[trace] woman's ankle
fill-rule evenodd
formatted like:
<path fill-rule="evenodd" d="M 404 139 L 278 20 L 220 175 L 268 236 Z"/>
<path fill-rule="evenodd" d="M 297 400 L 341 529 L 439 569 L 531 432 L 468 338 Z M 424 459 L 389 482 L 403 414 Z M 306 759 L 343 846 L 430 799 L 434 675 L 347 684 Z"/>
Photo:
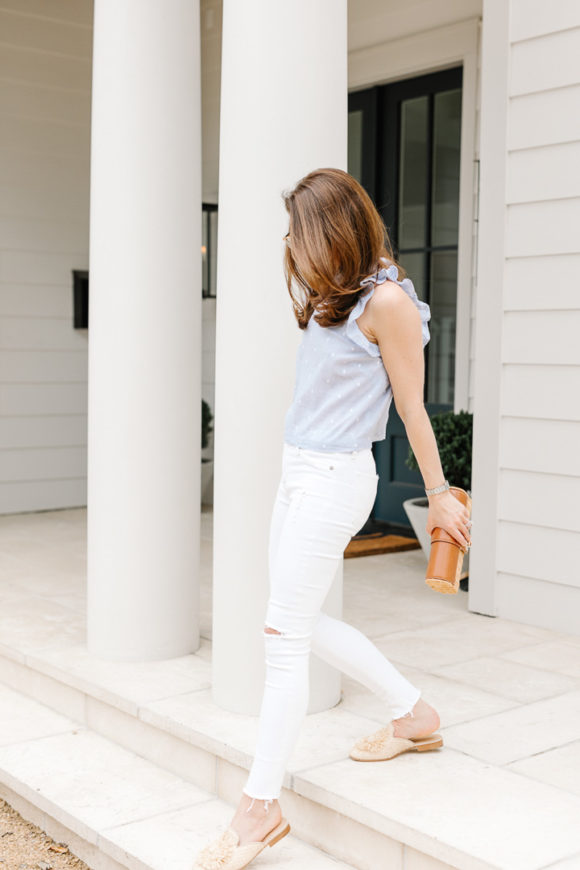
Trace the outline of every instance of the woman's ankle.
<path fill-rule="evenodd" d="M 439 728 L 440 724 L 439 716 L 435 708 L 430 705 L 420 697 L 412 710 L 393 720 L 394 735 L 403 737 L 425 733 L 426 736 Z"/>
<path fill-rule="evenodd" d="M 279 807 L 279 803 L 277 798 L 267 799 L 255 798 L 250 796 L 243 792 L 238 807 L 238 813 L 242 814 L 247 817 L 264 818 L 274 814 Z"/>

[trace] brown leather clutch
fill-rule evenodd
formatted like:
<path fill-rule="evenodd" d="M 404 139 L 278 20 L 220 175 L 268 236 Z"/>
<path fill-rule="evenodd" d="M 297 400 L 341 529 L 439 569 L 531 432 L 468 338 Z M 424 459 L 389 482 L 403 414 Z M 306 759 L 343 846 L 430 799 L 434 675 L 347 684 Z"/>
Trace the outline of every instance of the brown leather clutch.
<path fill-rule="evenodd" d="M 464 556 L 467 549 L 443 529 L 435 526 L 431 533 L 431 546 L 426 575 L 426 584 L 435 590 L 444 593 L 456 593 L 458 589 Z M 467 507 L 470 517 L 472 503 L 469 492 L 459 487 L 450 486 L 449 490 L 461 503 Z"/>

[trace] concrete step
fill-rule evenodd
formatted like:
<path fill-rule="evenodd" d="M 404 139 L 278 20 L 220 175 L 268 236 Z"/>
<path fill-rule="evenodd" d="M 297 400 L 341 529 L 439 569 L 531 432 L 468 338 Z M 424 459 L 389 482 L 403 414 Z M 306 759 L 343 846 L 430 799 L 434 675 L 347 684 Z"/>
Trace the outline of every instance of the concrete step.
<path fill-rule="evenodd" d="M 408 753 L 391 762 L 368 764 L 354 762 L 347 754 L 354 739 L 377 729 L 377 720 L 358 715 L 339 703 L 335 708 L 308 716 L 287 769 L 280 802 L 297 838 L 358 870 L 554 870 L 560 861 L 580 863 L 580 796 L 471 756 L 449 741 L 444 749 L 422 754 Z M 213 703 L 211 695 L 211 644 L 205 640 L 197 654 L 159 662 L 132 663 L 110 662 L 90 656 L 83 645 L 25 652 L 0 648 L 0 681 L 43 704 L 203 791 L 217 801 L 225 801 L 229 811 L 236 804 L 252 761 L 259 718 L 227 712 Z M 561 697 L 572 717 L 580 702 L 580 692 L 571 691 Z M 529 823 L 549 816 L 549 824 Z"/>
<path fill-rule="evenodd" d="M 189 870 L 197 851 L 226 828 L 234 810 L 226 801 L 83 726 L 79 723 L 5 686 L 0 684 L 0 795 L 26 818 L 41 827 L 55 839 L 67 843 L 70 850 L 95 870 Z M 280 868 L 303 867 L 315 870 L 354 870 L 351 866 L 302 841 L 292 832 L 255 860 L 256 865 L 275 865 Z"/>

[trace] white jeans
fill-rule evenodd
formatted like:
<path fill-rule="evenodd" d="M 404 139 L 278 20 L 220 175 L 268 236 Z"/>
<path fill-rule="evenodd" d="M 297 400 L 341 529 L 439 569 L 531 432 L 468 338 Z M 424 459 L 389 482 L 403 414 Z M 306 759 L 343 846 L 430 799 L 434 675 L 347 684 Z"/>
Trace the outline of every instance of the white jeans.
<path fill-rule="evenodd" d="M 322 659 L 366 686 L 386 704 L 393 720 L 411 711 L 421 694 L 383 655 L 359 629 L 320 611 L 352 535 L 358 532 L 368 517 L 376 496 L 378 477 L 371 448 L 348 452 L 323 452 L 297 447 L 284 443 L 281 478 L 277 492 L 270 525 L 269 554 L 270 592 L 264 626 L 277 630 L 281 634 L 265 633 L 266 675 L 260 714 L 256 753 L 243 793 L 257 799 L 271 800 L 279 798 L 285 770 L 307 710 L 309 694 L 309 655 L 311 651 Z"/>

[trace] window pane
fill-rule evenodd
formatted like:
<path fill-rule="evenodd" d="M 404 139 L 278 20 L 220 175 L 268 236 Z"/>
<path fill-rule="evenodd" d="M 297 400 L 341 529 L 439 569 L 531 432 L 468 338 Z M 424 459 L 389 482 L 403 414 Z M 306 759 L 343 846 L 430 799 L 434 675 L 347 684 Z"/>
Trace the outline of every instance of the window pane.
<path fill-rule="evenodd" d="M 435 94 L 434 103 L 433 177 L 432 194 L 432 245 L 456 245 L 458 241 L 459 187 L 461 117 L 461 88 Z"/>
<path fill-rule="evenodd" d="M 349 112 L 348 115 L 348 171 L 360 184 L 362 179 L 363 127 L 363 109 Z"/>
<path fill-rule="evenodd" d="M 422 246 L 426 244 L 426 199 L 428 163 L 427 146 L 428 96 L 404 100 L 401 104 L 400 175 L 398 221 L 398 248 Z"/>
<path fill-rule="evenodd" d="M 201 248 L 202 258 L 202 294 L 204 297 L 209 295 L 209 286 L 210 282 L 209 275 L 209 226 L 210 214 L 205 208 L 202 212 L 202 244 Z"/>
<path fill-rule="evenodd" d="M 201 248 L 202 258 L 202 295 L 205 297 L 210 296 L 214 297 L 216 293 L 217 253 L 217 210 L 212 210 L 204 207 L 202 213 L 202 244 Z"/>
<path fill-rule="evenodd" d="M 404 253 L 399 257 L 401 264 L 405 269 L 409 278 L 410 278 L 420 299 L 427 302 L 426 273 L 426 255 L 423 253 Z"/>
<path fill-rule="evenodd" d="M 427 402 L 454 404 L 455 343 L 456 321 L 457 257 L 457 251 L 434 251 L 431 257 L 430 298 L 431 318 L 428 324 L 431 336 L 429 344 L 429 369 L 427 381 Z"/>
<path fill-rule="evenodd" d="M 218 229 L 218 211 L 216 210 L 210 212 L 210 221 L 210 239 L 209 262 L 209 288 L 211 296 L 216 296 L 217 280 L 217 251 Z"/>

